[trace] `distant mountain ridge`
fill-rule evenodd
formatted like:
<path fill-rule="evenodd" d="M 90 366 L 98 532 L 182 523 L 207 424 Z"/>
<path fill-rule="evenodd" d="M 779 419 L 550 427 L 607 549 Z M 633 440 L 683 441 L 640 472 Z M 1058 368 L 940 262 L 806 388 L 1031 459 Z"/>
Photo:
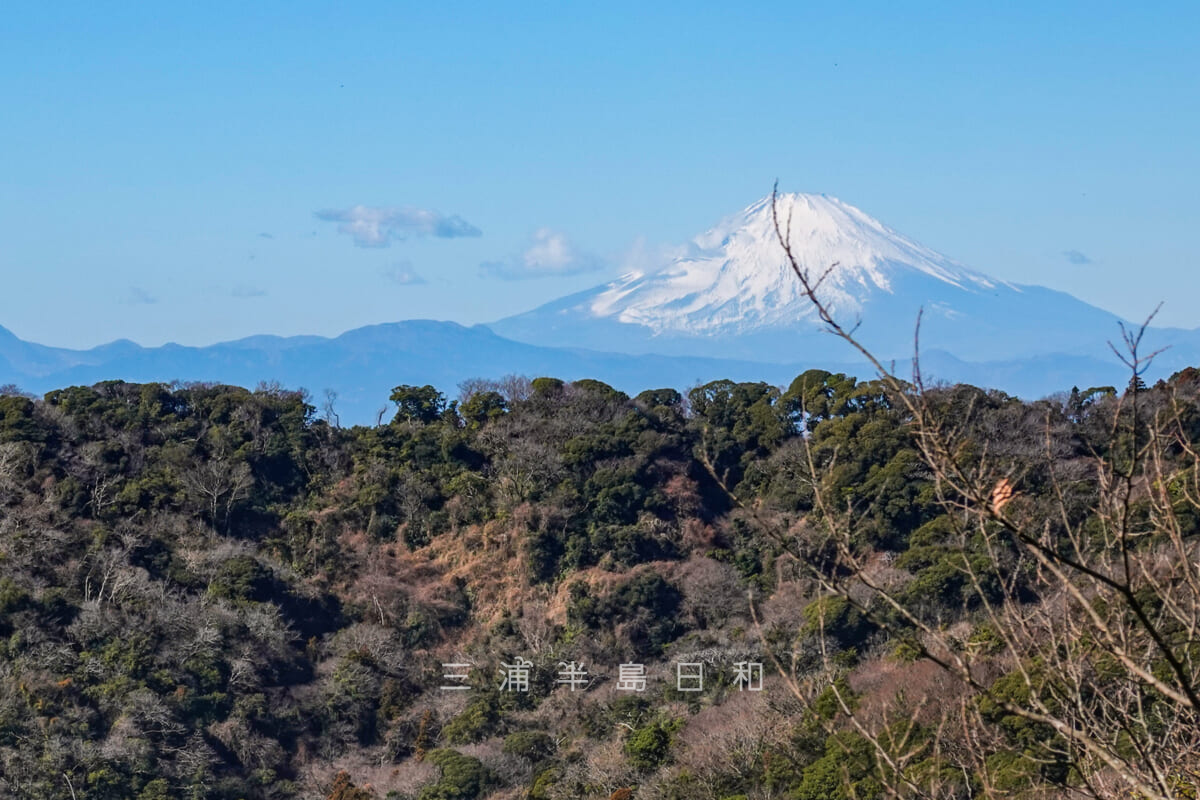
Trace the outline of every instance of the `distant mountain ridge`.
<path fill-rule="evenodd" d="M 764 371 L 761 364 L 713 359 L 631 355 L 534 346 L 505 339 L 483 326 L 466 327 L 452 322 L 418 320 L 362 327 L 332 338 L 259 336 L 201 347 L 172 344 L 151 348 L 123 344 L 78 351 L 42 347 L 11 336 L 0 342 L 0 385 L 14 384 L 22 390 L 40 394 L 55 388 L 118 379 L 133 382 L 217 382 L 252 387 L 273 380 L 287 387 L 308 389 L 319 406 L 326 388 L 337 392 L 336 408 L 344 423 L 370 423 L 386 404 L 392 387 L 402 383 L 433 384 L 453 398 L 458 383 L 473 377 L 501 377 L 506 374 L 551 375 L 569 380 L 596 378 L 628 391 L 673 386 L 684 388 L 696 382 L 726 377 L 739 380 L 787 381 L 793 368 L 780 366 Z"/>
<path fill-rule="evenodd" d="M 214 382 L 253 387 L 272 380 L 287 387 L 308 389 L 319 407 L 326 389 L 337 391 L 335 406 L 343 424 L 371 424 L 386 405 L 391 388 L 402 383 L 432 384 L 453 398 L 458 383 L 473 377 L 499 378 L 506 374 L 550 375 L 569 380 L 595 377 L 631 394 L 649 388 L 672 387 L 683 390 L 695 384 L 721 378 L 785 385 L 804 370 L 815 367 L 866 377 L 872 374 L 867 364 L 848 360 L 798 358 L 793 362 L 777 363 L 686 356 L 636 355 L 535 346 L 504 339 L 483 326 L 466 327 L 452 322 L 411 321 L 358 328 L 335 338 L 259 336 L 200 348 L 172 344 L 147 349 L 127 342 L 80 352 L 43 347 L 12 338 L 0 352 L 0 385 L 11 384 L 39 394 L 58 388 L 117 379 L 133 382 Z M 1128 377 L 1113 357 L 1105 360 L 1082 356 L 1044 356 L 983 363 L 966 362 L 946 352 L 931 350 L 922 355 L 923 369 L 927 377 L 999 388 L 1026 397 L 1038 397 L 1075 386 L 1120 384 Z M 9 358 L 14 340 L 37 355 L 51 350 L 54 358 L 74 364 L 35 374 L 14 368 Z M 902 360 L 895 365 L 901 375 L 907 375 L 912 365 Z"/>
<path fill-rule="evenodd" d="M 251 387 L 267 380 L 311 391 L 318 406 L 326 389 L 334 390 L 343 423 L 371 423 L 398 383 L 433 384 L 450 396 L 464 379 L 517 374 L 599 379 L 630 393 L 668 386 L 680 389 L 718 378 L 786 383 L 805 369 L 816 367 L 870 377 L 871 371 L 844 343 L 821 331 L 775 236 L 770 197 L 728 217 L 692 240 L 681 255 L 652 270 L 639 271 L 487 326 L 415 320 L 357 328 L 336 337 L 259 335 L 197 348 L 171 344 L 147 349 L 125 339 L 81 351 L 29 343 L 0 327 L 0 382 L 35 392 L 105 380 L 221 382 Z M 850 205 L 823 195 L 781 195 L 781 219 L 791 216 L 791 243 L 801 265 L 817 273 L 837 263 L 821 290 L 822 299 L 848 323 L 860 319 L 859 338 L 903 375 L 909 373 L 917 311 L 922 310 L 922 371 L 936 379 L 967 382 L 1032 398 L 1077 386 L 1122 385 L 1130 378 L 1106 343 L 1120 340 L 1119 317 L 1058 291 L 994 280 L 911 240 Z M 1152 328 L 1147 334 L 1144 353 L 1170 344 L 1145 377 L 1150 380 L 1200 362 L 1200 331 Z"/>

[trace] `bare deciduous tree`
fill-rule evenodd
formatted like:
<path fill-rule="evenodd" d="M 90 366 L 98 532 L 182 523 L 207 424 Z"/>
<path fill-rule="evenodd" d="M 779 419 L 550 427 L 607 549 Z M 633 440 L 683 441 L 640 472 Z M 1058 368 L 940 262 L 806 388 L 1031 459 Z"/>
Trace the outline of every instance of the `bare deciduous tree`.
<path fill-rule="evenodd" d="M 233 508 L 248 496 L 254 480 L 249 466 L 243 461 L 234 461 L 225 457 L 203 458 L 182 472 L 180 478 L 185 487 L 205 506 L 210 522 L 215 528 L 222 524 L 227 529 Z"/>
<path fill-rule="evenodd" d="M 830 729 L 851 728 L 872 744 L 879 779 L 891 795 L 917 797 L 1006 796 L 1015 770 L 1034 776 L 1027 789 L 1063 796 L 1169 798 L 1194 797 L 1200 782 L 1200 544 L 1192 520 L 1200 511 L 1200 448 L 1194 424 L 1200 391 L 1181 382 L 1148 393 L 1141 380 L 1154 354 L 1143 353 L 1142 328 L 1124 331 L 1118 355 L 1131 372 L 1130 390 L 1096 412 L 1104 427 L 1083 458 L 1062 457 L 1070 434 L 1047 403 L 1036 445 L 1005 451 L 1004 442 L 1029 433 L 1030 426 L 1002 432 L 989 429 L 971 402 L 952 404 L 950 391 L 924 386 L 916 349 L 911 381 L 903 380 L 871 353 L 822 299 L 821 288 L 837 264 L 817 274 L 803 267 L 791 248 L 790 219 L 775 198 L 775 230 L 786 259 L 823 326 L 869 362 L 904 416 L 947 524 L 945 543 L 965 589 L 959 625 L 931 614 L 891 580 L 880 579 L 878 555 L 852 536 L 864 509 L 845 507 L 828 486 L 829 465 L 820 463 L 804 438 L 800 471 L 812 483 L 814 510 L 794 527 L 754 509 L 757 521 L 797 557 L 804 579 L 818 593 L 838 598 L 952 680 L 933 694 L 894 697 L 883 711 L 857 708 L 844 679 L 847 671 L 820 635 L 820 666 L 806 669 L 796 653 L 775 660 L 794 695 L 807 702 L 831 695 L 841 713 Z M 821 629 L 830 621 L 817 605 Z"/>

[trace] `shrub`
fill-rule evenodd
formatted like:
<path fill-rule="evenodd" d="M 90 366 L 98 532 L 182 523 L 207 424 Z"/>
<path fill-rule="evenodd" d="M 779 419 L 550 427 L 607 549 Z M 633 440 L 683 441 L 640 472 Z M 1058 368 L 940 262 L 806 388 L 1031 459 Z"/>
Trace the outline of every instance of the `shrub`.
<path fill-rule="evenodd" d="M 572 585 L 572 603 L 569 609 L 569 618 L 594 630 L 627 621 L 629 642 L 639 656 L 658 652 L 683 631 L 679 621 L 683 594 L 656 572 L 643 572 L 625 583 L 601 599 L 593 598 L 582 583 Z"/>
<path fill-rule="evenodd" d="M 464 710 L 448 722 L 441 732 L 447 742 L 453 744 L 467 744 L 480 741 L 494 731 L 500 720 L 499 705 L 495 694 L 490 693 L 473 699 Z"/>
<path fill-rule="evenodd" d="M 473 800 L 481 796 L 493 782 L 492 777 L 480 761 L 451 749 L 438 749 L 428 754 L 427 758 L 440 769 L 441 776 L 438 782 L 423 789 L 417 800 Z"/>
<path fill-rule="evenodd" d="M 883 789 L 874 775 L 874 759 L 872 745 L 864 738 L 855 732 L 843 732 L 835 736 L 830 736 L 826 743 L 826 753 L 803 770 L 801 783 L 794 792 L 796 800 L 869 800 L 883 796 Z"/>
<path fill-rule="evenodd" d="M 624 751 L 633 767 L 642 771 L 650 771 L 664 764 L 669 756 L 673 733 L 678 729 L 678 723 L 661 720 L 657 720 L 631 733 L 624 743 Z"/>
<path fill-rule="evenodd" d="M 555 752 L 555 743 L 553 738 L 548 734 L 542 731 L 520 731 L 506 737 L 503 744 L 503 752 L 524 758 L 535 764 L 548 758 Z"/>
<path fill-rule="evenodd" d="M 252 601 L 261 602 L 269 599 L 272 593 L 274 579 L 272 573 L 264 566 L 251 556 L 235 556 L 222 564 L 208 589 L 214 596 L 236 601 Z"/>
<path fill-rule="evenodd" d="M 331 792 L 328 796 L 328 800 L 374 800 L 374 795 L 369 791 L 355 786 L 346 772 L 342 771 L 336 775 Z"/>
<path fill-rule="evenodd" d="M 844 648 L 851 648 L 860 645 L 875 628 L 862 614 L 858 609 L 852 606 L 846 598 L 839 596 L 831 596 L 815 600 L 804 609 L 803 615 L 806 621 L 804 632 L 811 634 L 822 634 L 832 637 Z"/>

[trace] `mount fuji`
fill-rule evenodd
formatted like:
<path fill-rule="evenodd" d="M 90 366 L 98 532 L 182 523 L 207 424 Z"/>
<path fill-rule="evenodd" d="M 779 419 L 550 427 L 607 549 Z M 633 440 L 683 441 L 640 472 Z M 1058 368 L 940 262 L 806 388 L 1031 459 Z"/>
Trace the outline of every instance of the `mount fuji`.
<path fill-rule="evenodd" d="M 498 334 L 516 340 L 623 352 L 732 358 L 774 363 L 849 358 L 845 345 L 822 333 L 813 307 L 788 264 L 774 226 L 776 211 L 800 267 L 816 276 L 829 271 L 817 294 L 844 326 L 859 324 L 858 337 L 884 359 L 911 358 L 918 312 L 922 313 L 920 340 L 922 350 L 942 350 L 968 362 L 1001 361 L 1057 354 L 1111 359 L 1106 341 L 1119 335 L 1116 316 L 1057 291 L 996 280 L 921 245 L 843 201 L 820 194 L 780 194 L 774 207 L 769 196 L 726 218 L 688 243 L 683 253 L 654 270 L 630 272 L 608 283 L 489 325 Z"/>

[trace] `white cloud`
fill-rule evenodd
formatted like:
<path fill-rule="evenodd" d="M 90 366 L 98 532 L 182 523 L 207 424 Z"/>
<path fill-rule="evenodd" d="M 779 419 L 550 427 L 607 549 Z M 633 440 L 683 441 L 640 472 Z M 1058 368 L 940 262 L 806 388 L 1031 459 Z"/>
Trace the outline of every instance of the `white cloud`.
<path fill-rule="evenodd" d="M 507 280 L 514 280 L 555 276 L 563 276 L 598 270 L 603 266 L 595 257 L 580 252 L 563 233 L 545 227 L 534 232 L 528 245 L 521 254 L 499 261 L 484 262 L 480 266 L 481 272 L 486 275 Z"/>
<path fill-rule="evenodd" d="M 413 207 L 391 208 L 358 205 L 348 209 L 328 209 L 317 211 L 314 216 L 324 221 L 339 222 L 338 231 L 352 237 L 356 245 L 363 247 L 386 247 L 394 240 L 402 240 L 408 236 L 431 236 L 441 238 L 475 237 L 481 235 L 481 231 L 458 215 L 446 216 L 434 211 Z"/>
<path fill-rule="evenodd" d="M 242 299 L 248 299 L 262 297 L 267 295 L 267 291 L 259 287 L 248 284 L 239 284 L 231 289 L 229 293 L 231 297 Z"/>
<path fill-rule="evenodd" d="M 427 283 L 426 279 L 414 270 L 411 262 L 403 261 L 386 267 L 382 270 L 382 274 L 389 280 L 394 283 L 400 285 L 417 285 Z"/>
<path fill-rule="evenodd" d="M 672 263 L 678 258 L 687 256 L 691 248 L 687 245 L 676 245 L 652 244 L 644 237 L 638 237 L 620 259 L 619 264 L 621 273 L 636 272 L 646 274 L 654 272 Z"/>
<path fill-rule="evenodd" d="M 152 295 L 146 290 L 140 287 L 130 287 L 130 288 L 124 300 L 125 304 L 136 305 L 152 305 L 158 303 L 158 298 Z"/>

